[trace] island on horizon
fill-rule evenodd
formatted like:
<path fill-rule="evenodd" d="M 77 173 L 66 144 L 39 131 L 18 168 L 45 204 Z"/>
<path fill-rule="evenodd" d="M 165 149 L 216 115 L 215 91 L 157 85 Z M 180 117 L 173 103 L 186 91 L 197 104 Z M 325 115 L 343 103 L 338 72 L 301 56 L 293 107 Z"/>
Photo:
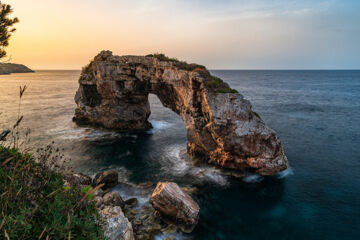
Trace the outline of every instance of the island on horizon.
<path fill-rule="evenodd" d="M 28 73 L 35 72 L 26 66 L 22 64 L 8 63 L 0 63 L 0 75 L 2 75 L 14 73 Z"/>

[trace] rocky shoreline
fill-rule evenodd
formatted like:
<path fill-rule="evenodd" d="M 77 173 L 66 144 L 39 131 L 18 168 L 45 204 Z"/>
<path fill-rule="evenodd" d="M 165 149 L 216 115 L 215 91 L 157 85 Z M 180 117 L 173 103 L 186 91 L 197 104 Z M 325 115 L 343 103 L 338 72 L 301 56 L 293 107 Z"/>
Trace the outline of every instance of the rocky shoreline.
<path fill-rule="evenodd" d="M 95 190 L 91 197 L 95 204 L 98 211 L 105 221 L 104 226 L 104 234 L 107 239 L 112 240 L 136 240 L 154 239 L 155 235 L 163 234 L 168 240 L 173 239 L 172 235 L 179 232 L 190 233 L 194 229 L 197 223 L 200 208 L 190 195 L 195 189 L 181 188 L 175 183 L 171 182 L 159 182 L 155 187 L 153 183 L 147 183 L 136 185 L 132 185 L 118 182 L 119 177 L 117 172 L 113 170 L 109 170 L 104 172 L 99 173 L 93 178 L 83 174 L 79 173 L 64 174 L 65 186 L 77 186 L 82 188 L 91 186 Z M 123 185 L 130 188 L 145 192 L 151 197 L 145 203 L 139 204 L 138 198 L 123 199 L 114 187 L 119 185 Z"/>
<path fill-rule="evenodd" d="M 4 75 L 14 73 L 29 73 L 34 72 L 34 71 L 24 65 L 20 64 L 8 63 L 0 63 L 0 75 Z"/>

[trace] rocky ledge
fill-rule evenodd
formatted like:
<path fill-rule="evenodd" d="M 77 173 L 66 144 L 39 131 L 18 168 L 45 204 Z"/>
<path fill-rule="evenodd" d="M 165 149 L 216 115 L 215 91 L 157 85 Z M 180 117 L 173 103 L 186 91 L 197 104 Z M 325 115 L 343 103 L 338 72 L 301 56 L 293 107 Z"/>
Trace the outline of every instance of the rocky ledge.
<path fill-rule="evenodd" d="M 79 124 L 83 124 L 121 130 L 142 130 L 152 128 L 148 120 L 151 112 L 148 97 L 149 93 L 157 95 L 163 105 L 178 114 L 182 119 L 186 128 L 187 144 L 187 151 L 191 156 L 225 168 L 236 169 L 250 169 L 262 175 L 272 175 L 287 168 L 288 162 L 279 138 L 275 131 L 268 127 L 258 114 L 253 112 L 250 102 L 220 79 L 211 75 L 205 67 L 195 64 L 188 64 L 184 62 L 168 58 L 162 54 L 145 56 L 115 56 L 109 51 L 101 51 L 82 71 L 79 81 L 79 88 L 75 97 L 77 108 L 75 112 L 74 121 Z"/>
<path fill-rule="evenodd" d="M 93 201 L 99 213 L 102 217 L 99 222 L 103 227 L 106 239 L 113 240 L 142 240 L 162 238 L 171 239 L 173 235 L 180 232 L 189 233 L 193 231 L 198 221 L 200 208 L 189 194 L 193 194 L 196 190 L 189 188 L 180 188 L 175 182 L 159 182 L 154 190 L 153 183 L 144 183 L 137 185 L 131 185 L 127 183 L 120 183 L 118 180 L 118 172 L 114 170 L 109 170 L 98 174 L 93 178 L 80 173 L 71 173 L 63 174 L 65 182 L 65 186 L 80 188 L 82 192 L 86 195 L 85 201 Z M 133 191 L 138 193 L 140 198 L 149 194 L 149 201 L 142 200 L 142 204 L 135 198 L 130 198 L 124 201 L 117 191 L 115 186 L 125 188 L 129 192 Z"/>
<path fill-rule="evenodd" d="M 35 72 L 24 65 L 20 64 L 8 63 L 0 63 L 0 75 L 15 73 L 24 73 Z"/>

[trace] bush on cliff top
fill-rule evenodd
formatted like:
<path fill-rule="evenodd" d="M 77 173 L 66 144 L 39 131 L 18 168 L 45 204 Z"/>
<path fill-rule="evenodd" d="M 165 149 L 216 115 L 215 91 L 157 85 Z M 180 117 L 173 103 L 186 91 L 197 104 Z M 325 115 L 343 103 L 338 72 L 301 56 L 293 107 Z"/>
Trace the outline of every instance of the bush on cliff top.
<path fill-rule="evenodd" d="M 193 63 L 190 64 L 185 61 L 181 61 L 176 58 L 171 58 L 162 53 L 156 53 L 152 54 L 149 54 L 144 57 L 152 57 L 157 59 L 160 61 L 164 61 L 173 62 L 177 68 L 182 69 L 189 71 L 193 71 L 197 69 L 206 69 L 205 66 Z"/>
<path fill-rule="evenodd" d="M 0 146 L 0 239 L 33 239 L 104 239 L 103 231 L 100 222 L 100 218 L 93 202 L 87 201 L 81 201 L 84 196 L 81 190 L 73 187 L 65 187 L 62 176 L 35 162 L 32 156 L 28 154 L 21 154 L 16 150 Z"/>

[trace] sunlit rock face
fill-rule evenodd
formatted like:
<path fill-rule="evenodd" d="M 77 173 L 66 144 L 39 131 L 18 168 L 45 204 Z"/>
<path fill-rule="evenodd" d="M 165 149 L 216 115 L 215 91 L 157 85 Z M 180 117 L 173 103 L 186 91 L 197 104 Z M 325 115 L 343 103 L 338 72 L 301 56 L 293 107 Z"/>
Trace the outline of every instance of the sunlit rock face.
<path fill-rule="evenodd" d="M 102 51 L 88 66 L 84 67 L 79 80 L 80 85 L 75 97 L 77 107 L 74 118 L 76 123 L 121 130 L 145 130 L 152 127 L 148 120 L 151 112 L 148 97 L 149 93 L 157 95 L 163 105 L 178 114 L 183 120 L 186 130 L 188 153 L 195 158 L 205 160 L 210 163 L 226 168 L 235 169 L 251 169 L 262 175 L 272 175 L 287 168 L 288 162 L 283 150 L 280 140 L 275 131 L 268 127 L 252 109 L 250 102 L 245 100 L 243 96 L 230 88 L 228 84 L 213 76 L 202 66 L 194 64 L 188 64 L 172 59 L 162 59 L 157 57 L 131 56 L 113 56 L 110 51 Z"/>

